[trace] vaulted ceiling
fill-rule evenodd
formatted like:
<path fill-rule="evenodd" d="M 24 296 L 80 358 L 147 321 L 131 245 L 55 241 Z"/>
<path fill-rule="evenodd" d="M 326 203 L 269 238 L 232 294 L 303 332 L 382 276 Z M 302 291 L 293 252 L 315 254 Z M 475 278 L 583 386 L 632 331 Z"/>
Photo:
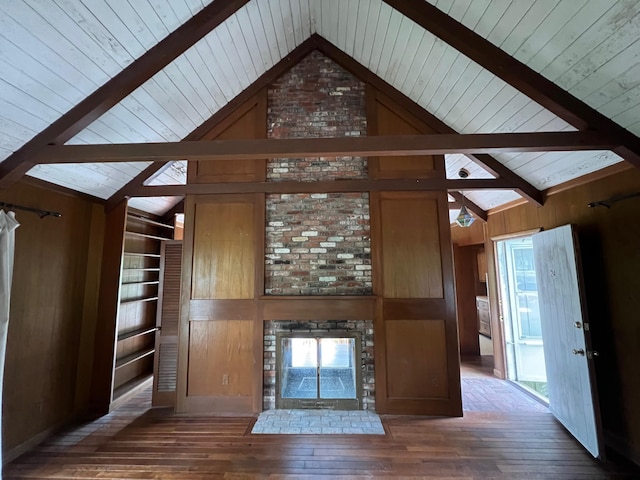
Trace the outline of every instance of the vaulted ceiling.
<path fill-rule="evenodd" d="M 183 140 L 315 33 L 418 104 L 459 134 L 568 131 L 595 128 L 609 119 L 633 134 L 627 137 L 638 146 L 640 131 L 640 0 L 473 0 L 386 1 L 378 0 L 214 0 L 29 0 L 0 2 L 0 156 L 6 177 L 40 142 L 62 141 L 71 144 L 147 143 Z M 615 152 L 605 151 L 494 153 L 498 161 L 540 191 L 623 162 Z M 34 165 L 28 175 L 107 200 L 147 168 L 150 162 Z M 477 190 L 464 193 L 484 210 L 521 198 L 512 190 Z M 447 177 L 456 179 L 459 168 L 469 169 L 472 178 L 489 178 L 493 176 L 465 155 L 447 154 Z M 147 184 L 162 185 L 185 183 L 185 163 L 177 161 L 155 173 Z M 130 199 L 131 206 L 153 213 L 165 213 L 180 199 L 173 197 Z M 73 114 L 102 90 L 102 105 L 79 113 L 83 121 L 72 123 Z M 474 38 L 484 39 L 520 63 L 500 63 L 500 57 Z M 189 34 L 178 28 L 186 23 L 190 30 L 201 29 L 202 38 L 189 47 Z M 46 137 L 54 125 L 66 122 L 73 127 Z M 459 24 L 466 26 L 453 40 L 445 37 Z M 558 97 L 555 87 L 571 94 Z M 589 116 L 590 108 L 602 116 Z"/>

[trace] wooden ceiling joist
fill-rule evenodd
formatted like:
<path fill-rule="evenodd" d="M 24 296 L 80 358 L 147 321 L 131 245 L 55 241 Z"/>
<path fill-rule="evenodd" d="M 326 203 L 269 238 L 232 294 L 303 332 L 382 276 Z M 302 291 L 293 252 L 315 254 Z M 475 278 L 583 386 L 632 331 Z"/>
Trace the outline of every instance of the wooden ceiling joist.
<path fill-rule="evenodd" d="M 217 0 L 207 6 L 149 50 L 134 62 L 119 73 L 23 146 L 0 164 L 0 188 L 5 188 L 21 178 L 28 170 L 38 163 L 35 159 L 44 147 L 53 144 L 63 144 L 136 89 L 233 14 L 250 0 Z"/>
<path fill-rule="evenodd" d="M 284 58 L 261 76 L 218 111 L 184 138 L 184 141 L 198 141 L 212 129 L 271 83 L 298 63 L 315 48 L 315 42 L 310 38 L 298 46 Z M 122 199 L 132 197 L 131 192 L 144 183 L 150 177 L 164 167 L 162 163 L 155 162 L 121 188 L 107 200 L 106 207 L 108 211 L 116 206 Z"/>
<path fill-rule="evenodd" d="M 231 140 L 193 141 L 135 144 L 78 145 L 46 146 L 36 160 L 44 164 L 110 162 L 128 162 L 145 161 L 164 162 L 174 160 L 198 160 L 203 161 L 272 158 L 297 158 L 327 156 L 404 156 L 437 155 L 456 153 L 526 152 L 551 151 L 610 150 L 617 146 L 609 139 L 592 132 L 546 132 L 538 133 L 452 134 L 311 138 Z"/>
<path fill-rule="evenodd" d="M 209 194 L 284 193 L 330 193 L 380 191 L 436 191 L 481 190 L 488 189 L 509 190 L 513 188 L 505 179 L 481 179 L 451 180 L 440 178 L 430 179 L 336 180 L 308 182 L 304 181 L 252 182 L 174 185 L 150 186 L 141 186 L 132 191 L 134 197 L 144 197 L 194 195 Z"/>
<path fill-rule="evenodd" d="M 453 134 L 460 133 L 453 129 L 374 73 L 319 35 L 315 34 L 312 37 L 319 51 L 354 75 L 372 86 L 408 112 L 428 125 L 435 131 L 442 134 Z M 514 186 L 514 190 L 521 196 L 539 206 L 543 204 L 543 194 L 531 184 L 516 174 L 489 154 L 467 154 L 466 156 L 490 173 L 498 177 L 508 179 Z"/>
<path fill-rule="evenodd" d="M 636 136 L 558 86 L 554 83 L 508 54 L 484 38 L 424 0 L 384 0 L 387 4 L 475 62 L 579 130 L 596 130 L 614 139 L 617 146 L 611 150 L 636 167 L 640 167 L 640 139 Z"/>

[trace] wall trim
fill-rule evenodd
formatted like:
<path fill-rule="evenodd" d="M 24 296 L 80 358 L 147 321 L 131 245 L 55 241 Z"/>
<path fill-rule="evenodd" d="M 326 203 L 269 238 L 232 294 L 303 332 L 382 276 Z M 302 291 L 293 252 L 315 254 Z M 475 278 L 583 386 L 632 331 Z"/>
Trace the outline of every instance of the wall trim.
<path fill-rule="evenodd" d="M 5 452 L 2 455 L 2 465 L 4 466 L 32 449 L 44 441 L 51 436 L 59 432 L 73 423 L 75 416 L 71 416 L 66 420 L 59 423 L 35 435 Z"/>

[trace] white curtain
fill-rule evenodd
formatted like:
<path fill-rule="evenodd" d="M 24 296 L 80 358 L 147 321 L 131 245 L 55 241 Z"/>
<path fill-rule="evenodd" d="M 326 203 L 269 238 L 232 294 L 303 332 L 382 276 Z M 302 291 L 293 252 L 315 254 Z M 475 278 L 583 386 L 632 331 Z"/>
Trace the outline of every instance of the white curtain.
<path fill-rule="evenodd" d="M 6 213 L 0 209 L 0 401 L 2 398 L 2 390 L 8 327 L 10 308 L 10 301 L 14 256 L 15 230 L 19 225 L 13 212 Z M 2 463 L 2 436 L 0 430 L 0 480 L 2 477 L 1 473 Z M 0 407 L 0 426 L 2 423 L 2 410 Z"/>

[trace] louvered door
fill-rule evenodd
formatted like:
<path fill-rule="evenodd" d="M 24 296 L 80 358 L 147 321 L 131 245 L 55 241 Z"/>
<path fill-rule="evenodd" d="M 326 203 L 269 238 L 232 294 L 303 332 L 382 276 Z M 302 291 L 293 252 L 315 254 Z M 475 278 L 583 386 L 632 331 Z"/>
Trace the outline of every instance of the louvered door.
<path fill-rule="evenodd" d="M 177 375 L 178 339 L 182 252 L 182 241 L 171 240 L 163 242 L 161 253 L 161 272 L 159 290 L 159 302 L 156 325 L 157 326 L 156 337 L 153 392 L 152 401 L 152 406 L 175 406 Z"/>

